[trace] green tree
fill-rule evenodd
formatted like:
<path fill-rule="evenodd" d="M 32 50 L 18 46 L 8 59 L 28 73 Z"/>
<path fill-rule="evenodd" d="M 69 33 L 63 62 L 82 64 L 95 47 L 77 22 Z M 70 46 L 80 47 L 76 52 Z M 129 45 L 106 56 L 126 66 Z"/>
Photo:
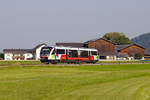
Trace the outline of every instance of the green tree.
<path fill-rule="evenodd" d="M 4 59 L 4 54 L 2 53 L 0 53 L 0 58 Z"/>
<path fill-rule="evenodd" d="M 124 35 L 124 33 L 116 32 L 108 32 L 110 33 L 106 33 L 103 37 L 104 39 L 112 41 L 113 43 L 117 45 L 126 44 L 130 44 L 131 42 L 129 38 Z"/>
<path fill-rule="evenodd" d="M 134 59 L 139 59 L 137 60 L 142 59 L 142 54 L 141 53 L 137 53 L 134 55 Z"/>

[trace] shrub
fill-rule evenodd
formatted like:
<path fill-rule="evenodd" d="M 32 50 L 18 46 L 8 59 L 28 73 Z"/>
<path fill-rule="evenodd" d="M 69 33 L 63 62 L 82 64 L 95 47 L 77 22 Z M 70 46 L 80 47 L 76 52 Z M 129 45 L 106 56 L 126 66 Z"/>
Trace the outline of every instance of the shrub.
<path fill-rule="evenodd" d="M 134 58 L 140 60 L 138 59 L 142 59 L 142 54 L 140 53 L 136 53 L 134 56 Z"/>

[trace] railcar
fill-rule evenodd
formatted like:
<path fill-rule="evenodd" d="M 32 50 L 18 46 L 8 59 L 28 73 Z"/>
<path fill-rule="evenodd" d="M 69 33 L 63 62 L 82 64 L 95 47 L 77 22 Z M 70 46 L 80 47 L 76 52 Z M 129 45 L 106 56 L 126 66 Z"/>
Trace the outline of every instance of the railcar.
<path fill-rule="evenodd" d="M 51 47 L 45 46 L 47 47 L 43 47 L 41 50 L 40 55 L 40 61 L 43 63 L 50 64 L 48 63 L 57 64 L 58 62 L 73 63 L 78 63 L 82 62 L 91 63 L 96 63 L 99 59 L 98 55 L 98 51 L 97 49 L 89 48 L 83 48 L 67 47 L 55 46 Z"/>

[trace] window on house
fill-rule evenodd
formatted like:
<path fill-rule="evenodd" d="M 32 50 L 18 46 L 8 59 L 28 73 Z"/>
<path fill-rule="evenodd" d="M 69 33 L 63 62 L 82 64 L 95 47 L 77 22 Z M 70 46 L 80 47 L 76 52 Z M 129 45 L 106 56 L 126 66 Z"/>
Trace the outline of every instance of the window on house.
<path fill-rule="evenodd" d="M 83 58 L 88 58 L 89 54 L 88 56 L 88 51 L 80 51 L 80 57 Z"/>
<path fill-rule="evenodd" d="M 106 56 L 100 56 L 100 59 L 106 59 Z"/>
<path fill-rule="evenodd" d="M 57 49 L 56 52 L 56 54 L 65 54 L 65 50 L 63 49 Z"/>
<path fill-rule="evenodd" d="M 91 55 L 96 55 L 99 54 L 95 51 L 91 51 Z"/>
<path fill-rule="evenodd" d="M 8 57 L 7 60 L 10 60 Z"/>
<path fill-rule="evenodd" d="M 21 54 L 14 54 L 14 56 L 21 56 Z"/>
<path fill-rule="evenodd" d="M 72 57 L 77 58 L 78 56 L 78 51 L 76 50 L 69 50 L 69 57 Z"/>

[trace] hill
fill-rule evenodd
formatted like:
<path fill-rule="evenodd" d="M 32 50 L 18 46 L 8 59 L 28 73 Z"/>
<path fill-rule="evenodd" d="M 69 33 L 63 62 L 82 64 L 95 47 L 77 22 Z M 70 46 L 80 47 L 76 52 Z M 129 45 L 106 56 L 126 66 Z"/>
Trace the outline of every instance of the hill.
<path fill-rule="evenodd" d="M 150 50 L 150 33 L 146 33 L 146 34 L 141 35 L 130 40 L 134 43 L 136 43 L 144 47 L 149 50 Z"/>

